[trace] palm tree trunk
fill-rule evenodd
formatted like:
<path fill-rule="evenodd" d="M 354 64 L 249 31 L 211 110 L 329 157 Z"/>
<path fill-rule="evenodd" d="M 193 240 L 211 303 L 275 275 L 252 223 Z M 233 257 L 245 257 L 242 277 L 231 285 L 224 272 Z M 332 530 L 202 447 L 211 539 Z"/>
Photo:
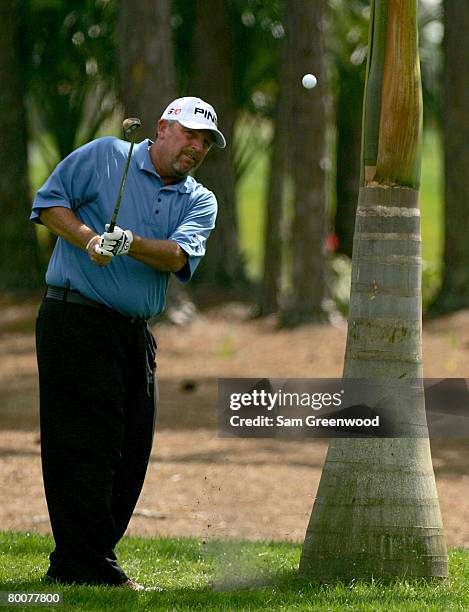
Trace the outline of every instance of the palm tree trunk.
<path fill-rule="evenodd" d="M 2 36 L 0 42 L 0 98 L 2 106 L 0 117 L 0 128 L 2 136 L 0 143 L 0 162 L 2 170 L 0 176 L 0 291 L 36 288 L 42 285 L 43 281 L 40 265 L 37 241 L 33 224 L 27 222 L 31 206 L 28 175 L 27 154 L 27 123 L 24 96 L 24 73 L 21 60 L 16 9 L 11 2 L 2 2 L 0 6 L 0 17 L 2 25 Z"/>
<path fill-rule="evenodd" d="M 195 280 L 197 284 L 204 285 L 224 294 L 228 288 L 236 291 L 245 282 L 244 263 L 239 251 L 238 228 L 236 209 L 236 180 L 233 159 L 233 142 L 235 119 L 234 64 L 233 34 L 229 25 L 229 3 L 218 0 L 197 0 L 193 36 L 193 59 L 191 87 L 194 95 L 199 96 L 214 106 L 217 114 L 220 128 L 227 140 L 227 149 L 221 150 L 214 146 L 197 172 L 196 178 L 206 187 L 215 193 L 218 203 L 218 210 L 216 226 L 212 232 L 208 244 L 207 252 L 199 266 Z"/>
<path fill-rule="evenodd" d="M 294 217 L 292 225 L 292 289 L 290 299 L 282 313 L 281 321 L 284 326 L 294 326 L 313 321 L 322 321 L 326 319 L 323 304 L 326 294 L 325 270 L 326 264 L 323 246 L 325 233 L 326 191 L 326 107 L 327 85 L 324 62 L 324 34 L 325 0 L 309 0 L 301 3 L 289 2 L 287 14 L 287 36 L 291 36 L 291 63 L 295 68 L 297 79 L 312 70 L 318 79 L 317 89 L 310 91 L 299 86 L 298 82 L 291 82 L 290 129 L 292 156 L 292 175 L 294 187 Z"/>
<path fill-rule="evenodd" d="M 421 296 L 420 213 L 418 205 L 422 105 L 417 40 L 417 0 L 377 0 L 372 5 L 368 62 L 362 154 L 362 180 L 357 211 L 352 266 L 352 289 L 344 372 L 344 378 L 371 380 L 386 390 L 389 403 L 395 407 L 391 414 L 395 425 L 408 436 L 379 439 L 336 439 L 331 442 L 304 544 L 300 567 L 303 574 L 324 580 L 338 578 L 442 577 L 447 575 L 447 555 L 426 427 L 422 379 L 421 328 Z M 382 70 L 369 70 L 373 63 L 382 65 Z M 413 388 L 412 399 L 406 394 Z"/>
<path fill-rule="evenodd" d="M 444 131 L 445 185 L 445 231 L 443 263 L 443 282 L 440 292 L 431 308 L 434 314 L 449 312 L 469 307 L 469 242 L 467 238 L 467 230 L 469 226 L 469 155 L 468 151 L 469 125 L 467 118 L 469 98 L 469 82 L 467 76 L 469 60 L 469 38 L 467 34 L 469 26 L 469 6 L 467 2 L 444 0 L 444 56 L 443 86 L 444 106 L 443 127 Z"/>
<path fill-rule="evenodd" d="M 138 116 L 142 122 L 142 129 L 138 137 L 155 139 L 158 120 L 168 103 L 177 97 L 174 52 L 171 23 L 171 4 L 169 0 L 140 0 L 136 2 L 129 0 L 119 0 L 119 44 L 118 48 L 119 62 L 119 93 L 127 116 Z M 187 323 L 195 316 L 196 310 L 187 288 L 171 276 L 169 283 L 165 311 L 159 318 L 171 322 Z"/>
<path fill-rule="evenodd" d="M 361 118 L 360 107 L 363 96 L 363 86 L 357 70 L 352 72 L 339 69 L 339 79 L 336 117 L 337 129 L 336 178 L 335 182 L 337 203 L 335 217 L 335 230 L 338 240 L 338 252 L 352 257 L 354 229 L 359 186 L 361 133 Z"/>
<path fill-rule="evenodd" d="M 138 116 L 142 122 L 141 138 L 155 138 L 157 121 L 165 108 L 176 96 L 176 81 L 171 23 L 171 4 L 169 0 L 140 0 L 136 2 L 129 0 L 119 0 L 119 18 L 118 23 L 119 45 L 119 90 L 120 98 L 124 105 L 126 116 Z"/>
<path fill-rule="evenodd" d="M 266 213 L 266 222 L 263 271 L 259 303 L 259 315 L 267 315 L 277 312 L 279 308 L 279 295 L 281 282 L 283 242 L 281 233 L 284 195 L 289 155 L 288 150 L 292 126 L 289 111 L 290 99 L 292 88 L 292 78 L 297 78 L 297 72 L 291 65 L 291 34 L 287 28 L 286 34 L 282 42 L 278 83 L 278 90 L 274 121 L 274 132 L 270 165 Z"/>

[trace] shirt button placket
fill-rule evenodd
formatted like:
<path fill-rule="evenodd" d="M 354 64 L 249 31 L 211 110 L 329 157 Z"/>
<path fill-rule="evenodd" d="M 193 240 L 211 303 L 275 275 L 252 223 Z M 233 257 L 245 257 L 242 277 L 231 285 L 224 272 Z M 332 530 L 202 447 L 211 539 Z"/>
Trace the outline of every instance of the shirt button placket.
<path fill-rule="evenodd" d="M 160 192 L 157 198 L 157 201 L 155 210 L 155 214 L 159 214 L 160 210 L 161 200 L 162 202 L 161 193 L 162 192 Z"/>

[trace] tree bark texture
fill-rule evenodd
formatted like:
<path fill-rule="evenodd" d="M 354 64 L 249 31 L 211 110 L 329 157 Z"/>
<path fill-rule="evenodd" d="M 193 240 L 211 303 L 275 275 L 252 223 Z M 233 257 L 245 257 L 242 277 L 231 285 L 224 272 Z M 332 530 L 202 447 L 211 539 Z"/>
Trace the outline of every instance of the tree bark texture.
<path fill-rule="evenodd" d="M 148 138 L 155 139 L 158 119 L 168 104 L 177 97 L 175 67 L 171 23 L 171 2 L 167 0 L 140 0 L 136 3 L 129 0 L 120 0 L 119 9 L 119 53 L 120 97 L 124 104 L 126 116 L 138 116 L 142 122 L 142 128 L 137 135 L 139 139 Z M 196 309 L 185 286 L 171 275 L 167 295 L 167 305 L 165 313 L 161 316 L 172 322 L 187 323 L 194 316 Z"/>
<path fill-rule="evenodd" d="M 286 26 L 288 36 L 292 36 L 291 53 L 291 65 L 295 66 L 296 78 L 290 88 L 290 98 L 292 169 L 294 188 L 294 217 L 292 231 L 292 290 L 291 301 L 282 319 L 287 326 L 324 318 L 322 303 L 326 294 L 325 272 L 326 262 L 324 252 L 326 190 L 326 99 L 327 91 L 324 64 L 324 44 L 323 35 L 325 4 L 324 0 L 308 0 L 302 3 L 294 2 L 288 3 Z M 312 91 L 301 87 L 297 80 L 310 71 L 317 76 L 318 86 Z"/>
<path fill-rule="evenodd" d="M 171 24 L 171 4 L 169 0 L 140 0 L 136 2 L 129 0 L 119 0 L 118 34 L 119 38 L 119 86 L 120 98 L 124 106 L 126 116 L 136 116 L 142 120 L 142 128 L 139 133 L 140 138 L 155 138 L 157 122 L 166 106 L 176 97 L 176 83 Z"/>
<path fill-rule="evenodd" d="M 0 42 L 0 99 L 2 111 L 0 115 L 0 127 L 2 136 L 0 140 L 0 164 L 2 169 L 0 176 L 0 290 L 33 288 L 44 284 L 40 269 L 37 243 L 33 224 L 28 222 L 31 206 L 27 160 L 27 122 L 23 89 L 24 77 L 19 53 L 18 28 L 13 2 L 0 2 L 0 19 L 3 27 Z"/>
<path fill-rule="evenodd" d="M 203 164 L 197 172 L 197 180 L 215 193 L 218 203 L 218 213 L 216 225 L 209 239 L 207 252 L 199 267 L 196 282 L 203 284 L 210 284 L 212 288 L 225 289 L 236 284 L 244 278 L 243 264 L 239 253 L 238 228 L 236 213 L 235 176 L 233 157 L 233 138 L 235 118 L 233 66 L 236 60 L 234 56 L 232 36 L 227 15 L 228 4 L 222 0 L 197 0 L 193 44 L 192 95 L 198 96 L 214 106 L 218 119 L 218 124 L 227 141 L 227 147 L 223 150 L 213 146 Z"/>
<path fill-rule="evenodd" d="M 336 111 L 337 138 L 336 151 L 336 199 L 335 229 L 338 240 L 338 251 L 352 258 L 354 228 L 360 178 L 361 119 L 361 108 L 363 97 L 363 84 L 360 79 L 358 72 L 354 72 L 352 79 L 349 71 L 342 74 L 339 69 L 337 106 Z"/>
<path fill-rule="evenodd" d="M 443 74 L 444 111 L 443 116 L 444 140 L 444 171 L 445 223 L 443 269 L 443 279 L 441 291 L 432 308 L 433 312 L 449 312 L 469 307 L 469 242 L 467 235 L 469 224 L 469 123 L 467 117 L 469 106 L 469 82 L 467 76 L 469 68 L 469 41 L 468 37 L 469 19 L 469 3 L 462 1 L 444 0 L 444 14 L 445 34 L 444 41 L 445 67 Z"/>
<path fill-rule="evenodd" d="M 288 171 L 289 145 L 291 129 L 293 128 L 289 111 L 291 91 L 291 82 L 294 72 L 291 63 L 292 56 L 290 49 L 292 42 L 291 32 L 287 30 L 282 42 L 277 95 L 274 123 L 274 132 L 270 165 L 266 212 L 263 271 L 259 307 L 260 315 L 266 315 L 277 312 L 279 308 L 279 296 L 281 284 L 283 242 L 282 231 L 283 208 L 286 175 Z"/>
<path fill-rule="evenodd" d="M 410 30 L 417 32 L 417 15 L 409 13 L 407 0 L 388 0 L 386 48 L 393 51 L 386 53 L 384 61 L 377 161 L 375 180 L 382 184 L 393 184 L 418 188 L 420 181 L 422 134 L 422 96 L 419 60 L 412 65 L 414 58 L 418 56 L 418 36 L 408 36 Z M 402 69 L 409 71 L 408 78 L 403 77 Z"/>
<path fill-rule="evenodd" d="M 393 98 L 384 100 L 384 95 L 365 99 L 365 110 L 381 122 L 377 132 L 365 114 L 362 164 L 377 171 L 361 186 L 356 218 L 352 265 L 352 283 L 344 373 L 345 379 L 358 379 L 360 384 L 371 383 L 385 400 L 384 409 L 396 438 L 336 439 L 331 442 L 306 535 L 300 566 L 304 574 L 321 580 L 378 578 L 445 577 L 448 571 L 446 548 L 430 452 L 422 386 L 420 209 L 418 205 L 419 151 L 420 134 L 415 134 L 415 126 L 421 126 L 421 103 L 418 68 L 416 15 L 417 3 L 406 0 L 376 0 L 387 15 L 389 28 L 394 30 L 397 21 L 401 30 L 396 36 L 373 37 L 373 45 L 384 45 L 383 78 L 378 80 Z M 388 85 L 396 82 L 386 70 L 396 71 L 402 82 L 402 91 Z M 389 119 L 373 107 L 377 100 L 386 113 L 398 113 Z M 378 136 L 377 147 L 367 146 L 367 135 Z M 376 167 L 366 153 L 374 150 L 378 154 Z M 396 159 L 401 153 L 394 145 L 403 142 L 402 159 Z M 400 185 L 411 178 L 412 187 Z M 401 108 L 413 113 L 408 118 Z M 399 41 L 397 52 L 393 41 Z M 413 53 L 400 53 L 411 48 Z"/>
<path fill-rule="evenodd" d="M 426 427 L 423 392 L 419 387 L 421 376 L 421 319 L 420 274 L 421 270 L 418 192 L 407 188 L 361 188 L 357 213 L 352 271 L 352 287 L 344 377 L 373 380 L 386 396 L 394 431 L 405 437 L 377 439 L 336 439 L 331 441 L 307 532 L 300 566 L 302 571 L 319 579 L 339 577 L 344 579 L 447 576 L 447 555 Z M 407 393 L 413 398 L 411 402 L 406 400 Z"/>

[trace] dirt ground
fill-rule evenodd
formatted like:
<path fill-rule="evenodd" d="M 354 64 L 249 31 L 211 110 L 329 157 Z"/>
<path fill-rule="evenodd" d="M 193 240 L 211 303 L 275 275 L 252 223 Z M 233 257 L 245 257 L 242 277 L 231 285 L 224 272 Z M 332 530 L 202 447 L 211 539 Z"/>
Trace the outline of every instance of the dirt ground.
<path fill-rule="evenodd" d="M 207 311 L 186 328 L 158 324 L 153 327 L 158 341 L 158 374 L 160 386 L 160 409 L 157 433 L 145 486 L 128 533 L 155 536 L 191 535 L 200 538 L 227 537 L 302 541 L 314 499 L 327 447 L 325 440 L 295 441 L 268 439 L 229 439 L 218 436 L 216 425 L 217 379 L 221 377 L 340 377 L 342 368 L 347 324 L 306 326 L 295 330 L 276 330 L 276 319 L 250 320 L 245 305 L 234 303 Z M 37 301 L 31 300 L 18 305 L 0 304 L 0 487 L 3 493 L 0 514 L 1 529 L 16 529 L 46 532 L 50 530 L 41 477 L 38 435 L 38 392 L 33 330 Z M 450 546 L 469 546 L 469 531 L 466 520 L 469 515 L 469 445 L 466 440 L 432 440 L 433 460 L 447 540 Z M 469 311 L 429 322 L 424 328 L 424 360 L 426 377 L 469 377 L 469 315 Z"/>

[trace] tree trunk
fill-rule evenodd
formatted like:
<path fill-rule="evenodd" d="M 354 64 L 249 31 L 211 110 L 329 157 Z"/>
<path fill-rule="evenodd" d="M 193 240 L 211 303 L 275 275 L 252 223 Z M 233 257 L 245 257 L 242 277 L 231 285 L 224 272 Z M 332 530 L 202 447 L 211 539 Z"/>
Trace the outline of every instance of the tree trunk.
<path fill-rule="evenodd" d="M 444 137 L 445 209 L 445 226 L 442 288 L 431 309 L 435 314 L 453 311 L 464 308 L 469 308 L 469 241 L 466 236 L 469 225 L 469 154 L 468 150 L 469 134 L 469 124 L 467 117 L 469 98 L 469 82 L 466 74 L 469 69 L 469 42 L 467 33 L 469 26 L 469 6 L 467 2 L 448 0 L 444 1 L 444 18 L 445 34 L 444 41 L 445 67 L 443 74 L 444 111 L 443 116 Z"/>
<path fill-rule="evenodd" d="M 140 0 L 136 3 L 129 0 L 120 0 L 119 9 L 119 54 L 120 96 L 125 108 L 125 116 L 138 116 L 142 122 L 142 128 L 138 137 L 155 139 L 158 119 L 168 104 L 177 97 L 175 67 L 171 24 L 171 4 L 169 0 Z M 165 313 L 159 317 L 178 324 L 188 323 L 196 314 L 196 308 L 185 286 L 171 276 L 167 294 Z"/>
<path fill-rule="evenodd" d="M 233 71 L 235 60 L 233 50 L 232 34 L 227 17 L 227 3 L 222 0 L 197 0 L 193 44 L 192 95 L 198 96 L 214 106 L 218 119 L 219 126 L 227 141 L 227 148 L 222 150 L 214 146 L 197 173 L 197 180 L 215 193 L 218 203 L 218 213 L 216 225 L 209 240 L 207 252 L 198 269 L 196 283 L 209 284 L 212 288 L 224 291 L 244 279 L 244 270 L 239 252 L 235 189 L 235 176 L 233 158 L 233 138 L 235 117 L 234 92 L 234 76 Z"/>
<path fill-rule="evenodd" d="M 269 177 L 266 212 L 264 257 L 263 266 L 263 272 L 259 305 L 259 315 L 267 315 L 279 311 L 279 296 L 281 281 L 283 243 L 281 229 L 282 225 L 284 193 L 289 154 L 288 149 L 291 129 L 289 109 L 290 103 L 292 72 L 290 47 L 292 43 L 292 38 L 287 30 L 282 43 L 278 84 L 278 89 L 274 122 L 274 132 Z"/>
<path fill-rule="evenodd" d="M 372 2 L 369 56 L 368 61 L 362 157 L 362 181 L 357 212 L 352 267 L 352 283 L 344 378 L 370 380 L 387 395 L 394 427 L 402 434 L 397 438 L 336 439 L 331 442 L 303 547 L 300 569 L 304 574 L 322 580 L 334 579 L 442 577 L 447 575 L 447 555 L 432 464 L 425 416 L 421 366 L 420 213 L 418 206 L 422 104 L 417 39 L 417 0 L 378 0 Z"/>
<path fill-rule="evenodd" d="M 347 71 L 339 69 L 338 82 L 338 90 L 336 114 L 337 135 L 336 156 L 336 198 L 335 230 L 338 240 L 338 252 L 351 257 L 352 253 L 356 208 L 358 196 L 360 169 L 361 127 L 361 108 L 363 96 L 363 85 L 357 71 L 351 72 L 350 67 Z"/>
<path fill-rule="evenodd" d="M 325 4 L 324 0 L 308 0 L 302 3 L 294 2 L 288 4 L 287 19 L 287 36 L 292 36 L 291 63 L 295 68 L 295 75 L 290 84 L 291 100 L 290 115 L 292 119 L 291 129 L 292 169 L 295 197 L 293 229 L 292 234 L 292 291 L 291 300 L 281 317 L 284 325 L 295 325 L 314 320 L 322 320 L 324 316 L 322 305 L 326 293 L 325 274 L 326 262 L 323 249 L 325 226 L 326 182 L 325 177 L 326 155 L 326 111 L 325 104 L 327 92 L 324 64 L 324 50 L 323 35 Z M 299 81 L 304 73 L 314 72 L 318 80 L 317 88 L 312 91 L 303 88 Z"/>
<path fill-rule="evenodd" d="M 155 138 L 157 121 L 168 103 L 176 97 L 176 84 L 170 10 L 171 4 L 169 0 L 140 0 L 136 2 L 129 0 L 119 0 L 118 32 L 119 38 L 119 84 L 120 98 L 124 105 L 126 116 L 137 116 L 142 120 L 141 138 Z"/>
<path fill-rule="evenodd" d="M 2 169 L 0 176 L 0 291 L 11 289 L 16 290 L 37 287 L 44 283 L 40 269 L 37 243 L 33 224 L 27 221 L 31 207 L 27 161 L 27 139 L 26 114 L 23 89 L 24 77 L 21 60 L 19 56 L 18 26 L 13 2 L 0 2 L 0 19 L 3 26 L 3 32 L 0 42 L 0 96 L 2 112 L 0 116 L 0 128 L 2 136 L 0 140 L 0 165 Z"/>

